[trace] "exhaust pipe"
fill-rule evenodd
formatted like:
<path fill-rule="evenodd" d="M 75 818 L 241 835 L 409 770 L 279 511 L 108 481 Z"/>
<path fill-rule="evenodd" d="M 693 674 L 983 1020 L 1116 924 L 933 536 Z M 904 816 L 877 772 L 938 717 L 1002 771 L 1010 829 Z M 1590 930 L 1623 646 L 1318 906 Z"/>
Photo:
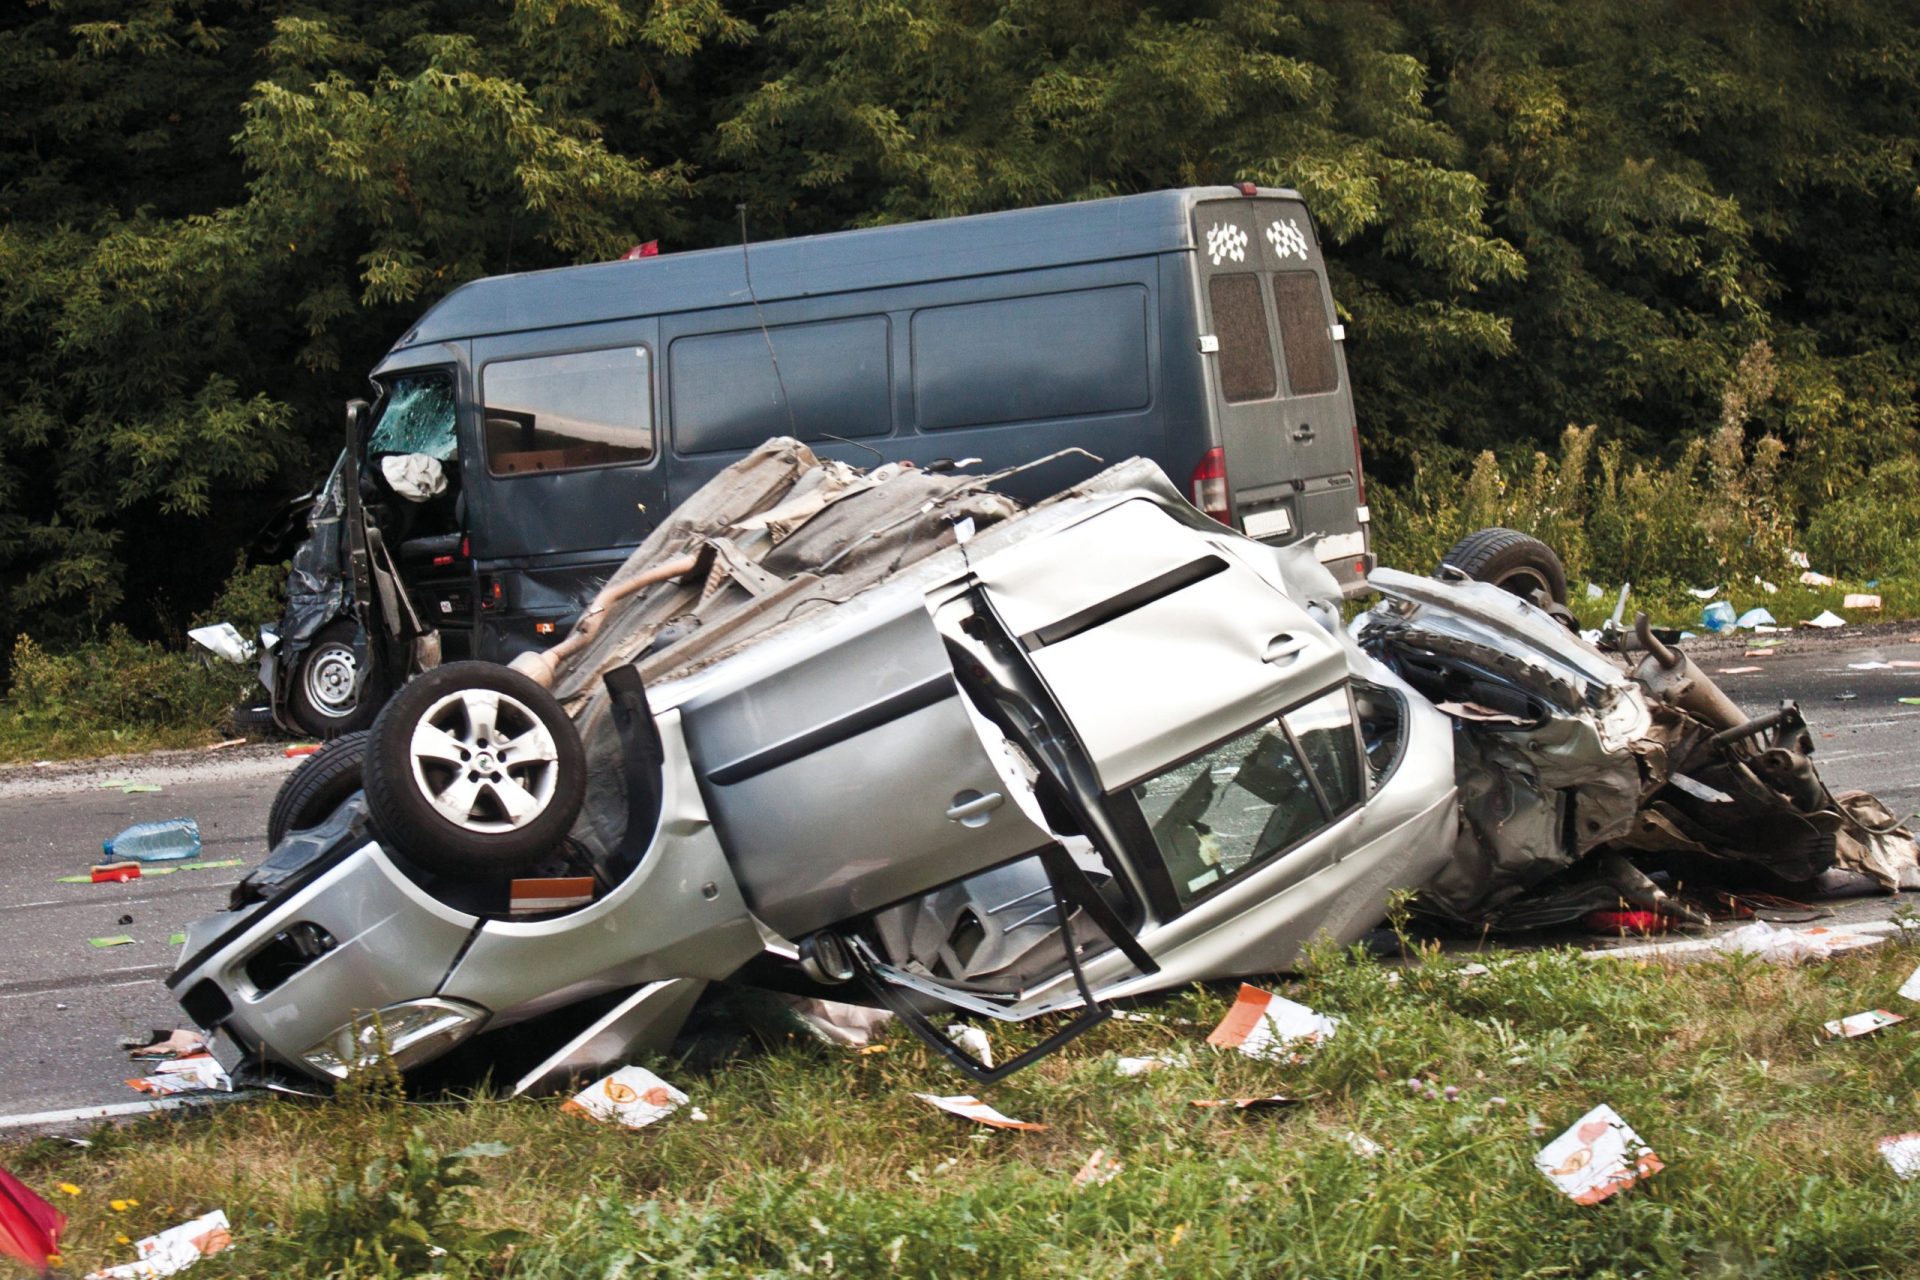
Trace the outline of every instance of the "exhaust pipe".
<path fill-rule="evenodd" d="M 699 565 L 699 555 L 690 553 L 651 567 L 629 579 L 603 587 L 578 620 L 565 640 L 544 652 L 526 652 L 513 659 L 509 666 L 549 691 L 553 688 L 562 665 L 586 647 L 595 636 L 612 606 L 649 586 L 693 572 Z"/>

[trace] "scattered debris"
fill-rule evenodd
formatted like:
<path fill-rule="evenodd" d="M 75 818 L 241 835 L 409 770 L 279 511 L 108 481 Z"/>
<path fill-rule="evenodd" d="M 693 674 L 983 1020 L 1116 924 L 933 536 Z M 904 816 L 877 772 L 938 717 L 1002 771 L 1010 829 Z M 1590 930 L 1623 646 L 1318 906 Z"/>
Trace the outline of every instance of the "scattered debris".
<path fill-rule="evenodd" d="M 1229 1108 L 1242 1111 L 1296 1105 L 1302 1100 L 1289 1096 L 1276 1094 L 1258 1097 L 1204 1100 L 1198 1099 L 1189 1101 L 1191 1106 L 1204 1109 Z"/>
<path fill-rule="evenodd" d="M 216 1210 L 201 1217 L 136 1242 L 137 1261 L 105 1268 L 89 1274 L 85 1280 L 155 1280 L 184 1270 L 203 1258 L 222 1251 L 232 1244 L 230 1223 L 224 1211 Z"/>
<path fill-rule="evenodd" d="M 245 745 L 248 740 L 242 737 L 223 740 L 207 746 L 206 750 L 210 752 L 217 751 L 240 745 Z"/>
<path fill-rule="evenodd" d="M 1535 1167 L 1575 1202 L 1590 1207 L 1664 1168 L 1656 1154 L 1610 1106 L 1601 1103 L 1536 1154 Z"/>
<path fill-rule="evenodd" d="M 1588 913 L 1581 922 L 1589 931 L 1602 934 L 1648 936 L 1669 932 L 1681 922 L 1678 918 L 1655 911 L 1602 909 Z"/>
<path fill-rule="evenodd" d="M 1920 697 L 1902 697 L 1897 699 L 1897 702 L 1903 705 L 1916 706 L 1920 706 Z"/>
<path fill-rule="evenodd" d="M 1734 622 L 1734 628 L 1742 630 L 1753 630 L 1763 626 L 1771 627 L 1778 625 L 1775 618 L 1765 607 L 1755 607 L 1741 614 Z"/>
<path fill-rule="evenodd" d="M 1857 1038 L 1906 1020 L 1904 1016 L 1884 1010 L 1876 1009 L 1828 1021 L 1823 1024 L 1823 1031 L 1829 1038 Z"/>
<path fill-rule="evenodd" d="M 178 1029 L 155 1029 L 143 1037 L 122 1041 L 122 1047 L 127 1049 L 131 1058 L 160 1060 L 186 1057 L 208 1051 L 208 1045 L 205 1035 L 197 1029 L 182 1028 Z"/>
<path fill-rule="evenodd" d="M 1603 589 L 1598 585 L 1590 581 L 1585 584 L 1585 595 L 1588 600 L 1599 600 L 1603 598 L 1604 594 Z"/>
<path fill-rule="evenodd" d="M 0 1256 L 11 1257 L 40 1272 L 50 1272 L 52 1261 L 58 1257 L 58 1239 L 66 1223 L 66 1216 L 4 1169 L 0 1169 Z"/>
<path fill-rule="evenodd" d="M 614 1121 L 628 1128 L 639 1129 L 658 1121 L 688 1102 L 688 1096 L 643 1067 L 623 1066 L 576 1095 L 562 1106 L 562 1110 L 583 1115 L 595 1121 Z"/>
<path fill-rule="evenodd" d="M 1885 661 L 1873 660 L 1847 663 L 1847 669 L 1864 671 L 1892 669 L 1891 664 Z"/>
<path fill-rule="evenodd" d="M 1804 620 L 1798 625 L 1805 627 L 1823 629 L 1831 629 L 1845 626 L 1845 620 L 1829 610 L 1824 610 L 1813 619 Z"/>
<path fill-rule="evenodd" d="M 102 843 L 103 852 L 108 861 L 131 859 L 145 863 L 185 861 L 198 858 L 201 851 L 201 836 L 196 821 L 189 816 L 134 824 Z"/>
<path fill-rule="evenodd" d="M 247 640 L 229 621 L 190 629 L 187 633 L 188 637 L 218 656 L 234 663 L 242 663 L 251 660 L 257 651 L 256 644 Z"/>
<path fill-rule="evenodd" d="M 1896 993 L 1902 997 L 1913 1001 L 1920 1002 L 1920 968 L 1916 968 L 1913 974 L 1909 976 Z"/>
<path fill-rule="evenodd" d="M 985 1031 L 978 1027 L 961 1023 L 953 1023 L 944 1028 L 946 1036 L 983 1066 L 989 1068 L 993 1067 L 993 1059 L 991 1043 Z"/>
<path fill-rule="evenodd" d="M 1920 1175 L 1920 1133 L 1907 1133 L 1880 1138 L 1876 1144 L 1879 1151 L 1897 1177 L 1908 1180 Z"/>
<path fill-rule="evenodd" d="M 148 878 L 172 874 L 176 871 L 192 871 L 227 868 L 244 865 L 244 859 L 232 859 L 195 861 L 162 865 L 142 864 L 139 869 L 139 876 L 130 878 Z M 101 882 L 100 877 L 90 874 L 57 877 L 56 883 L 68 884 L 95 883 Z"/>
<path fill-rule="evenodd" d="M 1363 1159 L 1373 1159 L 1384 1153 L 1384 1147 L 1354 1130 L 1340 1131 L 1339 1135 L 1355 1155 Z"/>
<path fill-rule="evenodd" d="M 169 1096 L 188 1092 L 209 1091 L 232 1092 L 232 1080 L 212 1056 L 201 1053 L 176 1058 L 159 1064 L 150 1076 L 128 1079 L 125 1083 L 135 1090 L 159 1096 Z"/>
<path fill-rule="evenodd" d="M 102 949 L 133 944 L 135 940 L 131 936 L 123 935 L 89 938 L 88 944 L 95 949 Z"/>
<path fill-rule="evenodd" d="M 1876 593 L 1849 593 L 1844 596 L 1842 603 L 1842 608 L 1872 611 L 1879 611 L 1882 607 L 1882 596 Z"/>
<path fill-rule="evenodd" d="M 1722 585 L 1708 588 L 1687 588 L 1687 593 L 1702 601 L 1710 601 L 1722 591 Z"/>
<path fill-rule="evenodd" d="M 1726 675 L 1738 675 L 1760 673 L 1764 668 L 1757 666 L 1741 666 L 1717 669 L 1717 674 Z"/>
<path fill-rule="evenodd" d="M 1072 1185 L 1076 1188 L 1092 1185 L 1103 1185 L 1111 1181 L 1122 1172 L 1124 1167 L 1120 1161 L 1108 1156 L 1104 1148 L 1096 1148 L 1072 1179 Z"/>
<path fill-rule="evenodd" d="M 283 756 L 290 759 L 312 755 L 320 749 L 320 743 L 301 743 L 290 745 L 284 749 Z"/>
<path fill-rule="evenodd" d="M 1809 570 L 1799 575 L 1798 580 L 1802 585 L 1813 586 L 1831 586 L 1835 584 L 1835 580 L 1827 575 Z"/>
<path fill-rule="evenodd" d="M 1757 575 L 1753 575 L 1753 580 L 1754 584 L 1760 587 L 1768 595 L 1777 594 L 1778 588 L 1776 584 L 1763 579 Z"/>
<path fill-rule="evenodd" d="M 1835 955 L 1879 944 L 1886 940 L 1884 936 L 1835 931 L 1822 926 L 1799 930 L 1774 926 L 1762 921 L 1755 921 L 1710 940 L 1714 950 L 1730 954 L 1753 954 L 1773 963 L 1795 964 L 1805 960 L 1830 958 Z"/>
<path fill-rule="evenodd" d="M 1298 1042 L 1317 1043 L 1334 1035 L 1338 1025 L 1338 1019 L 1317 1013 L 1308 1007 L 1247 984 L 1242 984 L 1232 1007 L 1208 1038 L 1207 1043 L 1223 1048 L 1233 1048 L 1248 1056 L 1268 1060 L 1287 1056 L 1288 1047 Z"/>
<path fill-rule="evenodd" d="M 809 1031 L 829 1043 L 879 1052 L 887 1046 L 870 1044 L 878 1029 L 892 1020 L 894 1015 L 888 1011 L 867 1006 L 803 997 L 781 995 L 783 999 Z"/>
<path fill-rule="evenodd" d="M 1168 1067 L 1184 1068 L 1191 1065 L 1191 1057 L 1184 1050 L 1170 1054 L 1157 1054 L 1138 1056 L 1125 1056 L 1117 1058 L 1115 1065 L 1116 1072 L 1123 1077 L 1135 1077 Z"/>
<path fill-rule="evenodd" d="M 1038 1132 L 1047 1128 L 1045 1124 L 1015 1120 L 1006 1116 L 987 1104 L 970 1095 L 942 1096 L 916 1092 L 913 1096 L 936 1108 L 990 1127 Z"/>
<path fill-rule="evenodd" d="M 1732 605 L 1725 601 L 1716 601 L 1703 609 L 1700 621 L 1702 626 L 1711 632 L 1718 633 L 1733 629 L 1735 625 L 1735 615 Z"/>
<path fill-rule="evenodd" d="M 137 862 L 129 860 L 95 865 L 88 877 L 74 877 L 74 879 L 89 880 L 93 883 L 124 882 L 140 878 L 142 873 L 141 865 Z"/>

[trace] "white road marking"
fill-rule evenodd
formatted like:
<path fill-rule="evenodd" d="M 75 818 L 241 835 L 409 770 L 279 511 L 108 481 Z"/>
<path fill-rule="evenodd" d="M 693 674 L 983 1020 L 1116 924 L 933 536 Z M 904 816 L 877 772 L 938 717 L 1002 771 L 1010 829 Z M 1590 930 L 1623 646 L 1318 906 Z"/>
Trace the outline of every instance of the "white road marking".
<path fill-rule="evenodd" d="M 214 1092 L 196 1095 L 182 1095 L 131 1102 L 0 1117 L 0 1131 L 66 1124 L 148 1114 L 189 1107 L 256 1098 L 262 1095 L 259 1090 L 244 1090 L 228 1093 Z"/>

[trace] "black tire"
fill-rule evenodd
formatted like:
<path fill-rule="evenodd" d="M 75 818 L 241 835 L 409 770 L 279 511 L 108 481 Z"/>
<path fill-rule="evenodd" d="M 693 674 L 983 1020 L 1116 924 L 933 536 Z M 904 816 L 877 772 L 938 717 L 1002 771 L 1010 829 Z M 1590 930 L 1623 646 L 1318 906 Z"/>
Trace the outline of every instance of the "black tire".
<path fill-rule="evenodd" d="M 287 707 L 290 719 L 303 731 L 322 740 L 369 728 L 385 700 L 388 684 L 378 663 L 371 665 L 355 696 L 348 689 L 359 662 L 353 653 L 357 627 L 351 620 L 341 619 L 327 625 L 314 636 L 311 645 L 299 655 L 287 681 Z"/>
<path fill-rule="evenodd" d="M 275 797 L 269 816 L 269 847 L 277 846 L 290 832 L 318 825 L 334 812 L 339 805 L 362 788 L 362 770 L 368 731 L 357 731 L 334 738 L 302 762 L 284 782 Z"/>
<path fill-rule="evenodd" d="M 1556 553 L 1543 541 L 1518 531 L 1498 527 L 1479 530 L 1462 538 L 1443 558 L 1442 567 L 1451 566 L 1474 580 L 1491 583 L 1518 596 L 1542 604 L 1550 603 L 1567 604 L 1568 595 L 1565 569 Z M 1543 592 L 1546 600 L 1535 600 L 1534 592 Z"/>
<path fill-rule="evenodd" d="M 266 704 L 240 703 L 231 709 L 228 722 L 231 732 L 240 735 L 273 733 L 278 729 L 271 706 Z"/>
<path fill-rule="evenodd" d="M 463 660 L 430 670 L 406 684 L 379 713 L 369 737 L 363 775 L 372 820 L 404 856 L 430 871 L 466 878 L 503 878 L 527 870 L 561 845 L 581 809 L 586 787 L 586 758 L 577 730 L 551 694 L 518 672 L 490 663 Z M 417 731 L 432 729 L 417 736 L 435 750 L 416 753 Z M 493 721 L 491 731 L 475 721 L 475 709 Z M 520 744 L 511 754 L 495 758 L 495 750 Z M 516 815 L 515 806 L 534 805 Z"/>

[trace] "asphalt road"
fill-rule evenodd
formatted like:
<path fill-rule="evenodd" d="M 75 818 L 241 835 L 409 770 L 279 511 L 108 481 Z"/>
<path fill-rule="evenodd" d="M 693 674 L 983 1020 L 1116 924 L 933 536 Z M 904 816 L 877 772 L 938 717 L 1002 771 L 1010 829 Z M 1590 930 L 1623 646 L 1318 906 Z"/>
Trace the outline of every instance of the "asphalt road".
<path fill-rule="evenodd" d="M 0 768 L 0 1046 L 0 1116 L 139 1100 L 123 1081 L 135 1073 L 119 1046 L 122 1038 L 175 1026 L 183 1020 L 160 982 L 177 956 L 168 938 L 189 921 L 220 909 L 232 884 L 265 856 L 266 813 L 279 784 L 298 762 L 283 758 L 279 747 L 246 747 L 219 753 L 168 753 L 80 765 Z M 1888 627 L 1786 637 L 1775 655 L 1747 659 L 1739 643 L 1711 642 L 1693 650 L 1734 699 L 1758 714 L 1784 697 L 1798 698 L 1817 736 L 1816 762 L 1831 787 L 1872 789 L 1899 815 L 1920 811 L 1920 709 L 1897 700 L 1920 695 L 1920 667 L 1853 671 L 1849 663 L 1920 660 L 1920 628 Z M 134 821 L 190 815 L 201 825 L 207 860 L 242 858 L 243 867 L 180 872 L 124 884 L 59 884 L 59 877 L 84 872 L 99 856 L 100 842 Z M 1843 904 L 1842 915 L 1853 920 L 1889 914 L 1895 899 L 1874 898 Z M 99 784 L 117 778 L 161 785 L 158 794 L 128 794 Z M 89 938 L 130 935 L 132 944 L 95 950 Z M 1727 667 L 1759 666 L 1757 674 L 1720 674 Z"/>

